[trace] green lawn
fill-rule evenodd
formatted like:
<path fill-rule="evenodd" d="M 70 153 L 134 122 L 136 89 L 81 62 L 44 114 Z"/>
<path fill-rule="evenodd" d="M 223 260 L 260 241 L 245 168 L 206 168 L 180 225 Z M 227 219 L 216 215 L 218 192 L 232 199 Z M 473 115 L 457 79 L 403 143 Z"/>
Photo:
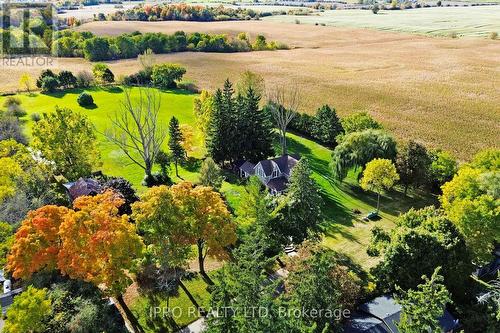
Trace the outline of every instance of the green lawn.
<path fill-rule="evenodd" d="M 83 90 L 77 89 L 48 95 L 44 94 L 23 94 L 19 96 L 22 101 L 22 107 L 29 113 L 25 118 L 27 135 L 29 135 L 32 123 L 30 115 L 34 113 L 41 114 L 54 111 L 56 107 L 66 107 L 86 115 L 94 124 L 98 133 L 99 147 L 101 153 L 102 165 L 101 169 L 106 175 L 120 176 L 126 178 L 140 191 L 144 190 L 141 184 L 144 173 L 140 168 L 130 162 L 116 146 L 108 141 L 103 134 L 111 125 L 110 120 L 120 108 L 120 104 L 123 99 L 123 89 L 119 87 L 112 87 L 108 88 L 93 88 L 85 90 L 92 94 L 96 107 L 87 109 L 79 106 L 77 102 L 77 97 Z M 179 90 L 177 91 L 164 91 L 160 93 L 162 104 L 160 115 L 161 126 L 168 128 L 168 122 L 172 116 L 176 116 L 181 124 L 190 124 L 194 126 L 193 100 L 197 95 Z M 184 179 L 194 181 L 198 178 L 191 168 L 181 168 L 180 174 Z M 138 95 L 139 88 L 133 88 L 131 93 L 133 98 Z M 194 157 L 200 157 L 205 153 L 199 150 L 194 153 Z M 167 139 L 164 143 L 164 150 L 168 150 Z M 0 106 L 3 102 L 4 97 L 0 97 Z"/>
<path fill-rule="evenodd" d="M 291 15 L 266 17 L 262 20 L 293 23 L 297 20 L 302 24 L 324 24 L 330 26 L 365 28 L 402 32 L 407 32 L 426 35 L 441 36 L 449 36 L 452 32 L 460 36 L 487 37 L 492 32 L 500 32 L 500 6 L 495 6 L 461 7 L 439 7 L 404 10 L 382 10 L 376 16 L 369 10 L 329 10 L 306 16 L 295 16 Z"/>
<path fill-rule="evenodd" d="M 373 226 L 378 225 L 386 229 L 392 228 L 398 215 L 413 206 L 420 207 L 433 202 L 431 198 L 423 198 L 415 194 L 411 197 L 405 197 L 399 192 L 389 192 L 381 199 L 381 221 L 362 222 L 361 218 L 375 208 L 376 196 L 372 193 L 366 193 L 357 186 L 356 175 L 352 172 L 346 181 L 340 184 L 332 178 L 329 164 L 331 157 L 331 150 L 312 141 L 290 133 L 289 138 L 289 151 L 308 158 L 314 173 L 314 177 L 322 188 L 324 198 L 325 222 L 323 226 L 325 234 L 323 241 L 325 245 L 343 252 L 353 257 L 354 261 L 366 268 L 373 266 L 376 260 L 367 256 L 365 250 L 370 238 L 370 231 Z M 25 94 L 21 95 L 22 105 L 29 114 L 25 118 L 28 135 L 32 124 L 30 114 L 37 113 L 52 112 L 56 106 L 67 107 L 87 115 L 95 125 L 98 132 L 103 133 L 110 125 L 110 118 L 119 107 L 120 101 L 123 97 L 123 90 L 119 87 L 90 89 L 97 107 L 93 109 L 85 109 L 77 105 L 76 99 L 81 90 L 76 90 L 50 95 L 37 94 L 30 96 Z M 146 189 L 140 185 L 144 172 L 135 165 L 131 164 L 121 151 L 107 141 L 103 134 L 98 134 L 99 145 L 102 161 L 102 170 L 105 174 L 125 177 L 140 191 Z M 181 124 L 185 123 L 194 127 L 193 100 L 196 95 L 183 91 L 161 91 L 162 105 L 160 120 L 166 127 L 171 116 L 175 115 Z M 243 186 L 239 178 L 227 172 L 226 177 L 227 182 L 223 183 L 222 191 L 233 209 L 237 208 Z M 181 168 L 180 174 L 183 179 L 196 181 L 198 177 L 199 159 L 205 154 L 204 149 L 198 148 L 193 155 L 193 162 Z M 353 214 L 354 209 L 360 210 L 362 214 Z M 137 96 L 138 88 L 134 88 L 132 94 Z M 199 137 L 196 144 L 202 145 Z M 172 172 L 174 182 L 178 180 Z M 167 151 L 167 141 L 164 145 Z M 0 103 L 4 102 L 2 96 Z"/>
<path fill-rule="evenodd" d="M 209 299 L 208 283 L 196 273 L 191 279 L 183 279 L 183 282 L 190 295 L 190 298 L 183 289 L 179 287 L 169 295 L 165 293 L 157 293 L 147 296 L 141 295 L 131 304 L 131 309 L 137 317 L 145 331 L 153 333 L 160 332 L 169 332 L 176 331 L 181 327 L 185 326 L 199 318 L 198 312 L 190 299 L 191 296 L 197 302 L 199 306 L 205 309 L 209 308 Z M 162 311 L 166 311 L 171 308 L 172 319 Z M 214 276 L 212 271 L 209 275 Z"/>

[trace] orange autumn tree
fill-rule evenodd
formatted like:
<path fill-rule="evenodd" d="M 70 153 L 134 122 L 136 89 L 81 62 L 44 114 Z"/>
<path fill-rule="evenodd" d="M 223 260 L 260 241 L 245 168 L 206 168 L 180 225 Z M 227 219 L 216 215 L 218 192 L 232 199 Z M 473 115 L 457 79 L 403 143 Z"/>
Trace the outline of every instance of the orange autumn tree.
<path fill-rule="evenodd" d="M 126 320 L 131 324 L 135 331 L 142 332 L 139 324 L 123 300 L 122 295 L 126 288 L 131 282 L 127 272 L 134 267 L 135 259 L 141 255 L 143 248 L 142 239 L 137 235 L 134 224 L 130 223 L 127 215 L 118 215 L 118 208 L 125 202 L 111 190 L 93 197 L 84 196 L 75 200 L 73 210 L 62 207 L 52 206 L 45 206 L 30 213 L 16 234 L 15 241 L 8 259 L 7 269 L 17 278 L 29 278 L 34 272 L 45 269 L 57 269 L 63 274 L 75 279 L 81 279 L 92 283 L 101 288 L 107 295 L 116 297 L 125 312 Z"/>
<path fill-rule="evenodd" d="M 12 273 L 15 278 L 20 278 L 24 279 L 28 278 L 35 272 L 46 269 L 52 270 L 57 268 L 57 257 L 61 246 L 60 239 L 58 234 L 60 226 L 69 210 L 67 208 L 49 205 L 30 212 L 18 230 L 15 235 L 15 239 L 8 257 L 7 268 Z"/>
<path fill-rule="evenodd" d="M 190 236 L 192 244 L 196 244 L 198 253 L 198 261 L 201 274 L 206 275 L 204 267 L 204 263 L 205 259 L 208 255 L 222 259 L 227 257 L 226 247 L 236 242 L 236 226 L 226 205 L 218 192 L 213 191 L 211 187 L 201 186 L 194 187 L 190 182 L 183 182 L 176 185 L 172 186 L 171 190 L 173 194 L 175 202 L 179 209 L 186 229 Z"/>

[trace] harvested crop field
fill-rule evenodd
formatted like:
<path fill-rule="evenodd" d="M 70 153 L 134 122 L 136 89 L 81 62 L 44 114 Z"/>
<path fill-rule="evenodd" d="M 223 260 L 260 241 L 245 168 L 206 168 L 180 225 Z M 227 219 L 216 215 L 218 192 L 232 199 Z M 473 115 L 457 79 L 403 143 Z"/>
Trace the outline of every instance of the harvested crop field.
<path fill-rule="evenodd" d="M 252 21 L 239 22 L 140 22 L 94 22 L 81 26 L 79 30 L 89 30 L 102 35 L 115 35 L 132 31 L 172 33 L 177 30 L 235 34 L 239 32 L 248 32 L 253 36 L 262 32 L 267 38 L 285 42 L 294 49 L 289 50 L 226 54 L 189 52 L 156 56 L 159 62 L 178 62 L 188 67 L 187 78 L 194 80 L 199 87 L 212 89 L 221 85 L 226 78 L 236 80 L 239 74 L 246 69 L 259 73 L 265 78 L 267 87 L 294 82 L 300 85 L 303 96 L 303 112 L 313 112 L 315 108 L 327 103 L 335 107 L 341 116 L 357 111 L 367 111 L 380 121 L 400 139 L 416 139 L 430 146 L 449 150 L 462 159 L 466 159 L 483 147 L 500 147 L 500 41 L 481 39 L 450 39 L 366 30 Z M 136 59 L 109 62 L 116 75 L 129 74 L 140 69 Z M 0 78 L 3 88 L 15 88 L 23 67 L 1 72 Z M 56 67 L 74 70 L 90 68 L 91 64 L 81 59 L 58 59 Z M 40 71 L 33 68 L 33 75 Z"/>

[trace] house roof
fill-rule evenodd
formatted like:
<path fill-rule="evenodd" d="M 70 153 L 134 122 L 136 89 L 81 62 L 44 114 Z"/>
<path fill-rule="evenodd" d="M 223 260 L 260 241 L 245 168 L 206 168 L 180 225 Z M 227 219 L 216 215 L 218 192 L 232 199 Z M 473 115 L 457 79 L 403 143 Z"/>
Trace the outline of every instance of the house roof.
<path fill-rule="evenodd" d="M 346 324 L 344 328 L 344 333 L 363 333 L 367 332 L 374 333 L 391 333 L 390 329 L 387 327 L 383 321 L 367 314 L 359 313 L 354 313 Z"/>
<path fill-rule="evenodd" d="M 383 295 L 359 306 L 358 311 L 354 312 L 351 318 L 344 327 L 344 332 L 347 333 L 400 333 L 395 324 L 395 323 L 399 322 L 402 309 L 400 305 L 395 302 L 394 298 L 389 295 Z M 439 318 L 440 325 L 444 332 L 450 331 L 458 326 L 458 321 L 445 309 L 443 316 Z"/>
<path fill-rule="evenodd" d="M 254 170 L 255 166 L 254 164 L 248 161 L 246 161 L 238 168 L 241 170 L 245 172 L 250 175 L 252 175 L 254 174 Z"/>
<path fill-rule="evenodd" d="M 260 161 L 257 165 L 261 165 L 265 175 L 267 176 L 271 176 L 275 165 L 277 165 L 281 172 L 289 175 L 292 168 L 299 162 L 300 156 L 295 154 L 291 155 L 283 155 L 279 157 L 271 159 L 265 160 Z"/>
<path fill-rule="evenodd" d="M 277 177 L 279 178 L 274 178 L 268 181 L 266 185 L 269 189 L 274 190 L 277 192 L 283 192 L 287 187 L 287 179 L 284 177 Z"/>
<path fill-rule="evenodd" d="M 272 159 L 272 161 L 276 163 L 278 166 L 281 172 L 286 174 L 289 175 L 291 170 L 298 162 L 300 158 L 300 156 L 295 154 L 291 155 L 283 155 L 277 158 Z"/>
<path fill-rule="evenodd" d="M 22 292 L 23 290 L 22 288 L 18 288 L 8 292 L 1 295 L 0 296 L 0 303 L 2 311 L 2 314 L 5 315 L 8 309 L 13 302 L 14 297 Z"/>
<path fill-rule="evenodd" d="M 85 179 L 81 178 L 74 182 L 64 184 L 68 191 L 71 200 L 74 200 L 79 197 L 89 195 L 94 195 L 100 192 L 101 187 L 97 181 L 93 179 Z"/>

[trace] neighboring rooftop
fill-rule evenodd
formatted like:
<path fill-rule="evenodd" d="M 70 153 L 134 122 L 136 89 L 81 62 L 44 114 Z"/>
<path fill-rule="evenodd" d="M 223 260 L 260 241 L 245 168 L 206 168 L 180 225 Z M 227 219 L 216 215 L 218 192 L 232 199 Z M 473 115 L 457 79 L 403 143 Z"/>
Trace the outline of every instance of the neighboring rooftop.
<path fill-rule="evenodd" d="M 388 295 L 383 295 L 363 304 L 359 306 L 357 311 L 354 312 L 349 320 L 344 326 L 344 333 L 400 333 L 396 325 L 399 321 L 402 308 L 399 304 L 397 304 L 392 296 Z M 446 309 L 439 321 L 443 332 L 452 332 L 458 327 L 458 322 Z"/>

